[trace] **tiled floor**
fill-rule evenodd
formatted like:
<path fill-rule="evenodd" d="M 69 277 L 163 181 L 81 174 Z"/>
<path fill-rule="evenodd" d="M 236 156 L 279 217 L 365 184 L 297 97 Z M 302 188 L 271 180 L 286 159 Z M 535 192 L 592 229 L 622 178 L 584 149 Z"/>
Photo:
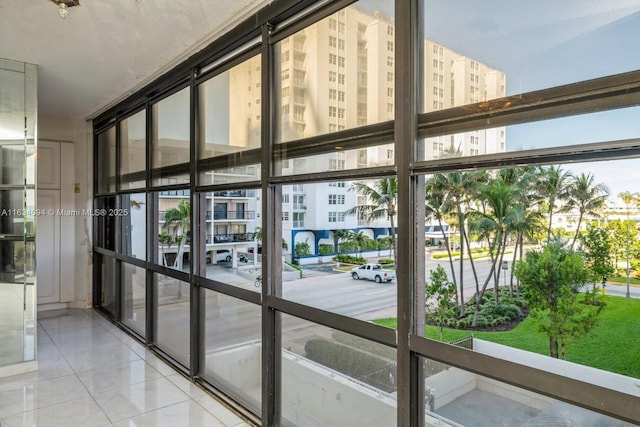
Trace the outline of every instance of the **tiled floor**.
<path fill-rule="evenodd" d="M 0 427 L 24 426 L 63 427 L 116 426 L 120 427 L 147 426 L 248 426 L 250 425 L 192 383 L 137 342 L 92 310 L 66 310 L 38 313 L 38 353 L 39 371 L 0 379 Z"/>

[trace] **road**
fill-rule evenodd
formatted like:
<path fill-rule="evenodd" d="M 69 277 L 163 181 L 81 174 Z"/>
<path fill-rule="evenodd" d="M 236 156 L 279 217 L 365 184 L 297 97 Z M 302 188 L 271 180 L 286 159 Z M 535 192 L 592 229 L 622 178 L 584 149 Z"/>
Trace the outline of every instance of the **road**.
<path fill-rule="evenodd" d="M 283 295 L 285 299 L 328 311 L 365 320 L 388 317 L 397 317 L 397 281 L 380 283 L 366 280 L 353 280 L 348 272 L 322 272 L 315 269 L 304 269 L 308 277 L 283 283 Z M 261 329 L 261 311 L 260 307 L 250 303 L 210 291 L 206 291 L 206 301 L 205 344 L 208 351 L 260 339 Z M 181 300 L 169 301 L 159 309 L 159 316 L 165 328 L 159 335 L 179 341 L 172 344 L 176 348 L 188 348 L 188 325 L 189 305 L 184 296 Z M 290 316 L 283 315 L 283 331 L 290 336 L 311 334 L 316 335 L 327 328 L 318 326 Z M 464 295 L 466 301 L 475 294 L 475 283 L 469 262 L 465 262 L 464 279 Z M 490 259 L 480 259 L 475 261 L 480 287 L 490 271 Z M 433 260 L 426 256 L 426 278 L 437 265 L 442 265 L 450 277 L 450 267 L 447 259 Z M 625 296 L 627 287 L 609 284 L 607 288 L 607 294 Z M 239 281 L 231 283 L 254 290 L 253 283 Z M 631 287 L 632 297 L 640 298 L 640 287 Z M 505 286 L 505 271 L 501 270 L 500 286 Z M 459 263 L 455 262 L 456 276 L 459 277 Z M 506 283 L 510 277 L 510 270 L 506 270 Z M 493 289 L 493 279 L 487 288 Z M 238 276 L 227 273 L 229 278 Z"/>

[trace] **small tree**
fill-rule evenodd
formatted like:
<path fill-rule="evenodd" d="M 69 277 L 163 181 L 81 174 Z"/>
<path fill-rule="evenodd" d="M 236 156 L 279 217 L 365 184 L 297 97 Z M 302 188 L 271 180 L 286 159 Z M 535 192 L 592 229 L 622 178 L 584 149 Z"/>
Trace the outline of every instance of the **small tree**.
<path fill-rule="evenodd" d="M 558 243 L 550 243 L 541 251 L 531 251 L 527 253 L 524 260 L 517 263 L 515 274 L 524 286 L 524 297 L 529 307 L 531 315 L 540 322 L 539 329 L 549 337 L 550 353 L 551 357 L 559 358 L 559 343 L 562 347 L 562 357 L 566 359 L 566 347 L 572 343 L 578 338 L 588 333 L 595 325 L 600 309 L 592 306 L 579 303 L 579 290 L 591 277 L 591 273 L 584 263 L 582 255 L 561 247 Z"/>
<path fill-rule="evenodd" d="M 440 340 L 443 341 L 443 328 L 448 325 L 450 320 L 455 320 L 456 314 L 455 310 L 456 306 L 456 285 L 448 280 L 447 274 L 445 270 L 442 266 L 438 265 L 435 270 L 430 270 L 430 283 L 425 284 L 425 297 L 426 305 L 425 316 L 427 321 L 431 321 L 439 327 Z"/>
<path fill-rule="evenodd" d="M 597 296 L 598 284 L 600 281 L 605 282 L 607 276 L 613 273 L 615 269 L 612 264 L 612 246 L 611 239 L 606 229 L 589 225 L 582 238 L 583 247 L 585 254 L 585 260 L 592 274 L 592 290 L 585 293 L 585 300 L 593 305 L 597 304 Z"/>

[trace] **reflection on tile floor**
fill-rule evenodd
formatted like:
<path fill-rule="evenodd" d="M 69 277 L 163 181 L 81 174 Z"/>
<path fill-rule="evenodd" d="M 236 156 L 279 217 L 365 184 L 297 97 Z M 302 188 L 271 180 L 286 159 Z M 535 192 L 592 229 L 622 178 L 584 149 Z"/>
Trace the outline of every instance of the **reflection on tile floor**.
<path fill-rule="evenodd" d="M 248 424 L 213 398 L 191 383 L 152 353 L 92 310 L 65 310 L 38 313 L 38 371 L 0 379 L 0 427 L 23 426 L 77 426 L 81 427 L 98 426 L 229 426 L 240 427 Z"/>

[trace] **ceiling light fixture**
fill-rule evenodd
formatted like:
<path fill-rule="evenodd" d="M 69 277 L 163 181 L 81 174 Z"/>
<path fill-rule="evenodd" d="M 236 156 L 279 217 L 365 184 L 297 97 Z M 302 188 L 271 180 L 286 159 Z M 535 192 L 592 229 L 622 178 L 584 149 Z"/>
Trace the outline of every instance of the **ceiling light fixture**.
<path fill-rule="evenodd" d="M 80 4 L 79 0 L 49 0 L 51 1 L 57 5 L 58 5 L 58 13 L 61 18 L 65 18 L 69 15 L 69 7 L 80 6 Z"/>

